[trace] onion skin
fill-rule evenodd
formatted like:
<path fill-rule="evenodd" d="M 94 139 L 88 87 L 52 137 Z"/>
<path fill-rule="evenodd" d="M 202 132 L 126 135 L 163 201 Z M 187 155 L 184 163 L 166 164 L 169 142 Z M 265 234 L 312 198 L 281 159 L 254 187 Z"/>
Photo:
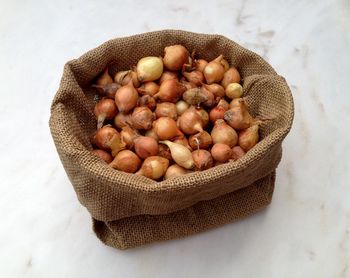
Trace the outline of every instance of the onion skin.
<path fill-rule="evenodd" d="M 169 165 L 169 161 L 165 158 L 158 156 L 151 156 L 147 158 L 146 158 L 143 163 L 140 170 L 136 173 L 138 175 L 142 175 L 146 177 L 154 180 L 158 180 L 160 178 L 165 174 L 167 170 Z"/>
<path fill-rule="evenodd" d="M 172 102 L 174 103 L 178 101 L 181 97 L 184 92 L 185 92 L 186 88 L 183 84 L 174 79 L 170 79 L 165 81 L 161 84 L 161 85 L 158 93 L 154 95 L 154 98 L 159 100 L 163 102 Z"/>
<path fill-rule="evenodd" d="M 113 80 L 111 76 L 109 75 L 108 68 L 106 68 L 103 72 L 98 78 L 96 81 L 96 84 L 100 86 L 105 86 L 109 84 L 113 83 Z"/>
<path fill-rule="evenodd" d="M 244 130 L 241 130 L 238 135 L 238 143 L 241 148 L 246 152 L 253 148 L 258 142 L 259 140 L 259 135 L 258 130 L 259 132 L 259 125 L 257 124 L 255 124 L 250 127 Z"/>
<path fill-rule="evenodd" d="M 169 147 L 163 144 L 159 144 L 158 147 L 158 156 L 164 157 L 165 158 L 169 160 L 170 162 L 172 159 L 171 153 Z"/>
<path fill-rule="evenodd" d="M 118 153 L 114 159 L 109 165 L 115 169 L 126 172 L 127 173 L 135 173 L 139 168 L 141 164 L 141 160 L 140 159 L 136 154 L 129 150 L 123 150 Z"/>
<path fill-rule="evenodd" d="M 231 83 L 240 83 L 241 79 L 240 75 L 238 71 L 235 67 L 231 67 L 231 68 L 227 70 L 224 74 L 222 81 L 221 80 L 221 85 L 225 88 Z"/>
<path fill-rule="evenodd" d="M 120 136 L 119 132 L 115 129 L 113 127 L 107 126 L 105 126 L 97 130 L 96 134 L 94 136 L 93 143 L 100 149 L 107 151 L 111 151 L 110 144 L 111 141 L 114 136 Z"/>
<path fill-rule="evenodd" d="M 220 56 L 213 60 L 214 61 L 209 62 L 205 68 L 203 73 L 205 78 L 207 82 L 207 84 L 210 84 L 219 82 L 223 79 L 225 71 L 223 65 L 220 63 L 223 58 L 223 57 L 221 54 Z"/>
<path fill-rule="evenodd" d="M 239 146 L 236 146 L 232 148 L 232 159 L 235 161 L 239 159 L 245 155 L 245 151 Z"/>
<path fill-rule="evenodd" d="M 159 141 L 159 139 L 156 132 L 155 132 L 154 128 L 151 129 L 146 131 L 145 136 L 153 138 L 157 141 Z"/>
<path fill-rule="evenodd" d="M 103 150 L 97 149 L 91 151 L 93 154 L 97 156 L 105 162 L 109 164 L 111 161 L 112 163 L 113 157 L 110 155 L 111 154 Z"/>
<path fill-rule="evenodd" d="M 144 95 L 148 95 L 153 96 L 159 91 L 159 85 L 156 83 L 152 81 L 150 81 L 143 83 L 137 90 L 140 94 Z"/>
<path fill-rule="evenodd" d="M 174 103 L 168 102 L 164 102 L 162 103 L 158 103 L 156 108 L 155 113 L 157 118 L 164 117 L 169 117 L 175 120 L 177 120 L 177 111 L 176 106 Z"/>
<path fill-rule="evenodd" d="M 135 147 L 135 151 L 138 156 L 143 159 L 145 159 L 148 157 L 157 155 L 159 150 L 158 146 L 158 142 L 153 138 L 144 136 L 140 136 L 134 140 Z"/>
<path fill-rule="evenodd" d="M 203 105 L 207 107 L 211 107 L 216 104 L 215 97 L 213 93 L 203 87 L 201 88 L 202 94 L 203 92 L 205 96 L 206 95 L 207 100 L 204 102 L 203 101 Z"/>
<path fill-rule="evenodd" d="M 97 89 L 98 93 L 102 96 L 104 96 L 106 97 L 114 100 L 115 98 L 116 91 L 121 87 L 119 84 L 115 83 L 110 83 L 103 86 L 97 85 L 92 85 L 92 87 Z"/>
<path fill-rule="evenodd" d="M 150 57 L 145 57 L 139 60 L 136 68 L 137 72 L 137 75 L 140 82 L 152 81 L 156 80 L 160 78 L 163 72 L 163 62 L 161 58 L 152 56 L 148 56 Z"/>
<path fill-rule="evenodd" d="M 174 80 L 178 81 L 178 77 L 176 72 L 166 71 L 165 70 L 159 80 L 159 84 L 161 85 L 164 81 L 171 79 L 175 79 Z"/>
<path fill-rule="evenodd" d="M 205 71 L 204 70 L 204 69 L 208 63 L 206 60 L 202 59 L 197 59 L 199 60 L 195 60 L 194 65 L 195 65 L 195 69 L 201 72 Z"/>
<path fill-rule="evenodd" d="M 190 106 L 187 102 L 183 100 L 179 100 L 176 104 L 176 110 L 178 115 L 182 115 Z"/>
<path fill-rule="evenodd" d="M 172 141 L 174 143 L 180 144 L 184 146 L 190 150 L 191 152 L 192 150 L 192 149 L 190 145 L 189 146 L 189 142 L 185 136 L 177 136 L 179 137 L 175 137 Z"/>
<path fill-rule="evenodd" d="M 233 155 L 233 151 L 232 150 L 228 145 L 221 143 L 217 143 L 215 144 L 214 144 L 211 150 L 212 157 L 217 161 L 223 163 L 225 163 L 231 159 Z"/>
<path fill-rule="evenodd" d="M 210 110 L 209 117 L 211 122 L 214 123 L 219 119 L 223 119 L 224 118 L 224 114 L 226 111 L 223 107 L 219 106 L 214 107 L 211 111 Z"/>
<path fill-rule="evenodd" d="M 189 59 L 189 53 L 187 49 L 184 46 L 180 45 L 174 45 L 166 47 L 165 47 L 164 51 L 164 55 L 163 62 L 165 67 L 170 70 L 175 71 L 181 70 L 184 64 L 188 63 Z"/>
<path fill-rule="evenodd" d="M 117 108 L 114 101 L 111 99 L 107 98 L 103 98 L 103 99 L 96 103 L 95 107 L 94 108 L 94 113 L 97 119 L 97 129 L 101 128 L 102 127 L 105 120 L 110 120 L 114 118 L 118 112 Z"/>
<path fill-rule="evenodd" d="M 121 71 L 117 72 L 114 78 L 114 81 L 119 84 L 123 86 L 128 84 L 131 80 L 132 82 L 134 87 L 136 88 L 140 86 L 140 83 L 138 79 L 137 73 L 134 71 L 129 70 L 127 71 Z"/>
<path fill-rule="evenodd" d="M 190 146 L 193 150 L 200 149 L 208 149 L 209 147 L 212 143 L 212 139 L 209 133 L 205 131 L 190 136 L 188 141 Z"/>
<path fill-rule="evenodd" d="M 215 98 L 223 98 L 225 95 L 225 89 L 220 85 L 216 83 L 210 84 L 210 85 L 203 83 L 202 85 L 205 89 L 209 91 L 213 94 L 214 94 Z"/>
<path fill-rule="evenodd" d="M 221 99 L 218 103 L 217 106 L 220 107 L 222 107 L 226 112 L 229 108 L 230 110 L 230 105 L 225 99 Z"/>
<path fill-rule="evenodd" d="M 181 131 L 182 131 L 186 134 L 190 135 L 194 134 L 198 132 L 202 132 L 203 130 L 203 125 L 201 116 L 197 113 L 195 108 L 191 107 L 183 113 L 179 119 L 179 124 Z"/>
<path fill-rule="evenodd" d="M 186 89 L 186 91 L 194 88 L 197 88 L 197 86 L 193 83 L 187 81 L 183 79 L 180 79 L 180 83 L 184 85 Z"/>
<path fill-rule="evenodd" d="M 152 96 L 148 95 L 143 95 L 138 101 L 138 105 L 141 106 L 147 107 L 151 110 L 153 111 L 154 110 L 156 106 L 156 102 L 154 98 Z"/>
<path fill-rule="evenodd" d="M 187 72 L 183 72 L 183 76 L 190 82 L 196 85 L 196 86 L 200 86 L 204 81 L 204 76 L 202 72 L 200 71 L 194 70 L 196 71 Z"/>
<path fill-rule="evenodd" d="M 225 93 L 227 97 L 231 99 L 240 98 L 243 94 L 243 90 L 242 86 L 238 83 L 231 83 L 229 84 L 228 84 L 225 90 Z"/>
<path fill-rule="evenodd" d="M 244 101 L 240 101 L 238 106 L 236 106 L 232 108 L 225 112 L 224 117 L 224 118 L 229 125 L 233 128 L 238 130 L 245 129 L 251 126 L 254 121 L 254 120 L 247 110 L 247 107 Z"/>
<path fill-rule="evenodd" d="M 202 103 L 208 100 L 208 98 L 207 96 L 201 89 L 197 88 L 192 88 L 194 89 L 190 89 L 184 92 L 183 97 L 184 100 L 188 103 L 192 105 L 198 106 Z"/>
<path fill-rule="evenodd" d="M 147 130 L 152 128 L 152 124 L 154 119 L 154 115 L 152 111 L 147 107 L 136 107 L 133 112 L 131 116 L 131 119 L 132 125 L 135 129 L 142 130 Z"/>
<path fill-rule="evenodd" d="M 225 121 L 221 119 L 220 119 L 215 122 L 215 123 L 213 128 L 211 132 L 211 136 L 214 144 L 218 143 L 222 143 L 227 145 L 232 148 L 232 147 L 236 145 L 238 141 L 238 136 L 235 130 L 225 123 Z"/>
<path fill-rule="evenodd" d="M 191 171 L 188 170 L 176 164 L 170 166 L 169 167 L 166 172 L 164 178 L 165 180 L 177 177 L 191 172 Z"/>
<path fill-rule="evenodd" d="M 168 117 L 160 117 L 160 118 L 155 121 L 154 120 L 153 128 L 157 135 L 160 140 L 169 140 L 174 138 L 174 137 L 183 135 L 183 134 L 178 128 L 176 122 L 172 119 Z"/>
<path fill-rule="evenodd" d="M 220 63 L 223 65 L 225 73 L 230 67 L 230 66 L 227 60 L 226 59 L 222 59 Z"/>
<path fill-rule="evenodd" d="M 115 116 L 114 121 L 114 125 L 118 128 L 122 129 L 125 126 L 130 126 L 132 125 L 131 120 L 131 114 L 125 114 L 120 112 Z"/>
<path fill-rule="evenodd" d="M 190 150 L 184 146 L 180 144 L 174 143 L 168 140 L 164 140 L 166 141 L 160 141 L 160 143 L 167 145 L 170 149 L 172 158 L 177 164 L 186 169 L 192 169 L 194 166 L 194 161 Z"/>
<path fill-rule="evenodd" d="M 242 98 L 236 98 L 238 99 L 234 99 L 230 102 L 229 107 L 232 108 L 239 106 L 240 106 L 240 103 L 245 100 Z"/>
<path fill-rule="evenodd" d="M 200 109 L 196 109 L 197 114 L 201 117 L 202 121 L 202 124 L 203 128 L 206 128 L 209 122 L 209 115 L 207 111 L 202 108 Z"/>
<path fill-rule="evenodd" d="M 129 149 L 132 149 L 134 146 L 134 140 L 139 136 L 140 136 L 138 132 L 134 129 L 128 126 L 124 126 L 122 129 L 122 131 L 120 133 L 121 140 L 124 145 L 125 143 L 125 147 Z"/>
<path fill-rule="evenodd" d="M 132 81 L 130 81 L 127 85 L 123 86 L 117 90 L 115 97 L 115 102 L 120 112 L 127 113 L 131 111 L 137 104 L 138 100 L 138 94 L 136 90 L 133 85 Z"/>
<path fill-rule="evenodd" d="M 192 155 L 194 162 L 196 170 L 202 171 L 210 168 L 213 167 L 213 159 L 210 153 L 206 150 L 199 149 L 192 152 Z"/>

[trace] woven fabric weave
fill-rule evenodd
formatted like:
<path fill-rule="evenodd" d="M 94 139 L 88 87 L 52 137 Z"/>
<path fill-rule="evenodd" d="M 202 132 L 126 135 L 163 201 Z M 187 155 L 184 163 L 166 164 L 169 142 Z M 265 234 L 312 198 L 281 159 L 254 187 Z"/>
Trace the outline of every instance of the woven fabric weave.
<path fill-rule="evenodd" d="M 282 152 L 281 143 L 291 128 L 294 112 L 292 95 L 284 78 L 278 75 L 269 64 L 259 56 L 223 36 L 192 33 L 178 30 L 165 30 L 110 40 L 75 60 L 68 62 L 65 66 L 59 89 L 52 103 L 50 122 L 50 128 L 59 156 L 81 204 L 87 208 L 93 218 L 94 230 L 99 238 L 106 244 L 123 249 L 156 241 L 181 237 L 202 231 L 249 215 L 267 206 L 271 200 L 274 184 L 275 170 L 280 161 Z M 92 81 L 103 71 L 107 64 L 113 63 L 113 71 L 128 69 L 144 56 L 162 56 L 164 47 L 173 44 L 182 44 L 191 51 L 195 49 L 198 56 L 210 61 L 222 53 L 230 64 L 238 68 L 243 79 L 244 95 L 252 115 L 272 119 L 263 123 L 260 128 L 261 141 L 240 160 L 220 165 L 205 171 L 193 173 L 161 182 L 157 182 L 144 177 L 117 171 L 106 164 L 90 152 L 92 148 L 90 137 L 96 127 L 96 122 L 93 112 L 95 91 L 90 86 Z"/>

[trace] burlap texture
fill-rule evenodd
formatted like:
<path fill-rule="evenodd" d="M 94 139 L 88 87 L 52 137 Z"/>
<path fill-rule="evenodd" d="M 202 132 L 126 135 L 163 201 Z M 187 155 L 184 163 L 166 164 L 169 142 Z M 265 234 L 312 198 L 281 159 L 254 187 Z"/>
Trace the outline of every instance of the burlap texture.
<path fill-rule="evenodd" d="M 59 89 L 53 101 L 51 109 L 50 128 L 56 147 L 63 165 L 82 205 L 86 207 L 93 218 L 94 230 L 99 238 L 108 245 L 123 249 L 160 240 L 170 239 L 188 235 L 244 217 L 265 207 L 270 202 L 274 186 L 275 170 L 281 158 L 281 144 L 291 127 L 293 119 L 293 102 L 291 93 L 283 77 L 276 74 L 272 67 L 259 56 L 222 36 L 199 34 L 175 30 L 165 30 L 111 40 L 92 50 L 75 60 L 68 62 L 65 66 Z M 210 60 L 221 54 L 233 65 L 237 67 L 242 75 L 245 94 L 252 115 L 272 118 L 261 126 L 260 131 L 261 141 L 240 160 L 215 167 L 205 171 L 197 172 L 162 182 L 156 182 L 147 178 L 114 170 L 89 152 L 92 148 L 90 137 L 97 125 L 93 112 L 95 90 L 90 89 L 90 84 L 111 61 L 115 65 L 114 70 L 128 69 L 144 56 L 162 56 L 164 47 L 173 44 L 184 44 L 191 52 L 194 48 L 199 57 Z"/>

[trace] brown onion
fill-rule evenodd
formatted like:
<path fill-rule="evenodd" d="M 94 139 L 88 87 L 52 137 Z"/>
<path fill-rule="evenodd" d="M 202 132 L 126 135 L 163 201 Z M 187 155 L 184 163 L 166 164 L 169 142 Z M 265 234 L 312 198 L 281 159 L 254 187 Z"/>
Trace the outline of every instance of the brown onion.
<path fill-rule="evenodd" d="M 176 104 L 176 110 L 178 115 L 182 115 L 190 106 L 187 102 L 183 100 L 179 100 Z"/>
<path fill-rule="evenodd" d="M 212 143 L 212 139 L 209 133 L 205 131 L 192 135 L 191 135 L 188 140 L 189 144 L 193 150 L 198 149 L 207 149 Z"/>
<path fill-rule="evenodd" d="M 180 45 L 174 45 L 166 47 L 165 46 L 164 53 L 164 59 L 163 57 L 164 66 L 168 69 L 174 71 L 181 70 L 183 65 L 187 63 L 189 59 L 189 53 L 187 49 L 184 46 Z"/>
<path fill-rule="evenodd" d="M 172 119 L 168 117 L 160 117 L 160 118 L 155 121 L 154 120 L 153 127 L 155 132 L 160 140 L 166 140 L 174 138 L 174 137 L 183 135 L 183 134 L 178 128 L 176 122 Z"/>
<path fill-rule="evenodd" d="M 172 160 L 171 153 L 169 147 L 163 144 L 159 144 L 158 147 L 158 156 L 164 157 L 165 158 L 169 160 L 169 161 Z"/>
<path fill-rule="evenodd" d="M 96 104 L 94 108 L 94 113 L 97 118 L 97 129 L 98 129 L 102 127 L 105 120 L 110 120 L 114 118 L 118 112 L 115 103 L 112 99 L 107 98 L 103 98 L 97 103 Z"/>
<path fill-rule="evenodd" d="M 232 148 L 232 159 L 236 161 L 237 160 L 244 156 L 245 155 L 245 151 L 239 146 L 236 146 Z"/>
<path fill-rule="evenodd" d="M 103 72 L 98 78 L 96 81 L 96 84 L 100 86 L 105 86 L 111 83 L 113 83 L 113 80 L 109 74 L 108 68 L 106 68 Z"/>
<path fill-rule="evenodd" d="M 235 67 L 232 67 L 226 71 L 221 82 L 221 85 L 225 88 L 226 88 L 228 84 L 233 83 L 240 83 L 241 79 L 240 75 L 238 71 Z"/>
<path fill-rule="evenodd" d="M 181 116 L 179 122 L 180 129 L 185 133 L 190 135 L 199 132 L 203 131 L 203 126 L 202 119 L 198 113 L 197 113 L 195 108 L 192 105 L 192 107 L 185 111 Z"/>
<path fill-rule="evenodd" d="M 224 114 L 226 111 L 223 107 L 219 106 L 214 107 L 212 110 L 211 110 L 209 114 L 210 120 L 213 124 L 214 123 L 219 119 L 223 119 L 224 118 Z"/>
<path fill-rule="evenodd" d="M 211 83 L 219 82 L 223 79 L 225 71 L 223 66 L 221 63 L 222 58 L 223 60 L 223 56 L 221 55 L 209 63 L 208 63 L 203 72 L 206 80 L 208 84 L 213 84 Z"/>
<path fill-rule="evenodd" d="M 203 128 L 206 128 L 209 122 L 209 115 L 207 111 L 202 108 L 200 109 L 196 109 L 197 114 L 199 114 L 199 116 L 200 116 L 202 120 L 202 124 Z"/>
<path fill-rule="evenodd" d="M 134 140 L 135 147 L 135 151 L 138 156 L 143 159 L 145 159 L 150 156 L 154 156 L 158 154 L 159 149 L 158 148 L 158 142 L 153 138 L 144 136 L 140 136 Z"/>
<path fill-rule="evenodd" d="M 159 90 L 159 85 L 156 83 L 152 81 L 148 81 L 148 82 L 143 83 L 137 90 L 140 94 L 154 96 Z"/>
<path fill-rule="evenodd" d="M 177 80 L 178 82 L 178 77 L 176 72 L 166 71 L 165 70 L 159 80 L 159 84 L 161 84 L 165 81 L 171 79 Z"/>
<path fill-rule="evenodd" d="M 94 136 L 93 141 L 94 144 L 100 149 L 107 151 L 111 151 L 110 143 L 113 137 L 116 136 L 120 136 L 119 132 L 111 126 L 107 125 L 108 126 L 103 126 L 102 128 L 98 129 Z"/>
<path fill-rule="evenodd" d="M 158 93 L 153 96 L 157 99 L 158 99 L 163 102 L 175 102 L 180 99 L 182 95 L 185 91 L 186 90 L 185 86 L 176 80 L 174 79 L 171 79 L 164 81 L 161 85 Z"/>
<path fill-rule="evenodd" d="M 194 162 L 196 170 L 205 170 L 210 168 L 213 167 L 213 159 L 210 153 L 206 150 L 199 149 L 192 152 L 192 155 Z"/>
<path fill-rule="evenodd" d="M 209 91 L 214 94 L 215 98 L 221 98 L 225 96 L 225 89 L 220 85 L 216 83 L 210 84 L 211 85 L 203 83 L 202 86 Z"/>
<path fill-rule="evenodd" d="M 231 148 L 227 145 L 222 143 L 217 143 L 215 144 L 214 144 L 211 150 L 212 157 L 217 161 L 222 163 L 226 163 L 228 161 L 232 158 L 233 152 Z"/>
<path fill-rule="evenodd" d="M 122 86 L 116 83 L 110 83 L 103 86 L 97 85 L 92 85 L 92 87 L 96 88 L 99 94 L 108 98 L 110 98 L 114 100 L 115 98 L 116 91 Z"/>
<path fill-rule="evenodd" d="M 246 105 L 244 100 L 241 100 L 238 104 L 238 106 L 236 106 L 225 112 L 224 117 L 224 118 L 229 125 L 235 129 L 245 129 L 252 125 L 252 123 L 255 121 L 249 113 Z"/>
<path fill-rule="evenodd" d="M 237 144 L 238 140 L 238 136 L 235 130 L 225 123 L 225 121 L 221 119 L 220 119 L 215 122 L 215 123 L 213 128 L 211 132 L 211 136 L 214 144 L 218 143 L 222 143 L 227 145 L 231 147 L 231 148 Z"/>
<path fill-rule="evenodd" d="M 167 145 L 170 149 L 173 160 L 179 165 L 187 169 L 191 169 L 194 167 L 194 163 L 192 155 L 190 150 L 184 146 L 180 144 L 171 142 L 172 141 L 166 140 L 164 141 L 160 141 L 160 143 Z"/>
<path fill-rule="evenodd" d="M 259 132 L 258 134 L 259 129 L 259 125 L 257 124 L 253 124 L 253 125 L 244 130 L 241 130 L 238 135 L 238 143 L 241 148 L 245 151 L 249 151 L 252 148 L 258 143 L 259 139 Z"/>
<path fill-rule="evenodd" d="M 196 70 L 200 71 L 201 72 L 205 71 L 204 70 L 204 69 L 208 63 L 206 60 L 202 59 L 197 59 L 199 60 L 195 60 L 195 62 L 194 62 Z"/>
<path fill-rule="evenodd" d="M 207 107 L 213 107 L 211 106 L 215 105 L 216 101 L 215 99 L 216 99 L 213 93 L 208 90 L 204 87 L 201 88 L 202 94 L 203 92 L 205 96 L 206 95 L 207 100 L 202 104 Z"/>
<path fill-rule="evenodd" d="M 193 83 L 187 81 L 183 78 L 181 78 L 180 81 L 180 83 L 184 85 L 187 91 L 188 90 L 193 89 L 193 88 L 197 88 L 197 86 Z"/>
<path fill-rule="evenodd" d="M 159 140 L 159 139 L 154 129 L 154 128 L 151 129 L 146 131 L 145 136 L 153 138 L 157 141 Z"/>
<path fill-rule="evenodd" d="M 229 105 L 230 108 L 233 108 L 237 106 L 240 106 L 241 101 L 245 101 L 244 100 L 243 98 L 235 98 L 237 99 L 232 99 L 232 100 Z"/>
<path fill-rule="evenodd" d="M 152 128 L 152 124 L 154 119 L 154 115 L 152 111 L 147 107 L 136 107 L 133 111 L 131 118 L 132 126 L 136 129 L 138 129 L 147 130 Z"/>
<path fill-rule="evenodd" d="M 114 81 L 119 84 L 123 86 L 126 85 L 132 80 L 134 87 L 136 88 L 140 86 L 140 83 L 138 79 L 137 73 L 134 71 L 129 70 L 127 71 L 121 71 L 117 72 L 114 78 Z"/>
<path fill-rule="evenodd" d="M 104 161 L 104 162 L 109 163 L 113 160 L 113 158 L 110 153 L 107 152 L 103 150 L 97 149 L 90 151 L 97 156 Z"/>
<path fill-rule="evenodd" d="M 124 126 L 122 129 L 121 133 L 120 131 L 121 141 L 125 144 L 126 148 L 130 149 L 134 147 L 134 141 L 139 135 L 139 133 L 134 129 L 128 126 Z"/>
<path fill-rule="evenodd" d="M 151 156 L 147 158 L 146 158 L 143 163 L 140 170 L 135 174 L 139 175 L 142 175 L 151 179 L 157 180 L 163 176 L 167 170 L 169 165 L 169 162 L 166 158 L 158 156 Z"/>
<path fill-rule="evenodd" d="M 114 125 L 119 128 L 121 129 L 122 128 L 125 126 L 132 125 L 131 120 L 131 114 L 125 114 L 120 112 L 115 116 L 114 121 Z"/>
<path fill-rule="evenodd" d="M 166 172 L 164 178 L 166 180 L 172 178 L 174 178 L 188 173 L 192 171 L 190 171 L 176 164 L 170 166 L 169 167 Z"/>
<path fill-rule="evenodd" d="M 227 60 L 226 59 L 222 59 L 221 62 L 222 66 L 223 65 L 225 72 L 230 68 L 230 66 Z"/>
<path fill-rule="evenodd" d="M 243 94 L 243 90 L 242 86 L 238 83 L 231 83 L 227 85 L 225 91 L 226 96 L 231 99 L 240 98 L 241 98 L 242 94 Z"/>
<path fill-rule="evenodd" d="M 222 107 L 226 112 L 229 108 L 230 110 L 230 105 L 225 99 L 221 99 L 218 103 L 217 106 L 220 107 Z"/>
<path fill-rule="evenodd" d="M 129 173 L 135 173 L 139 168 L 141 164 L 141 160 L 140 159 L 136 154 L 129 150 L 123 150 L 118 153 L 114 159 L 109 165 L 115 169 Z"/>
<path fill-rule="evenodd" d="M 183 72 L 183 76 L 190 82 L 198 86 L 200 86 L 204 81 L 204 77 L 202 72 L 201 71 L 193 70 L 195 71 L 187 72 Z"/>
<path fill-rule="evenodd" d="M 127 85 L 123 86 L 117 90 L 115 97 L 115 102 L 120 112 L 127 113 L 133 109 L 137 104 L 138 100 L 138 94 L 136 90 L 133 85 L 132 81 L 130 81 Z"/>
<path fill-rule="evenodd" d="M 188 139 L 184 136 L 177 136 L 179 137 L 175 137 L 172 141 L 172 142 L 183 145 L 184 146 L 190 150 L 191 152 L 192 150 L 192 149 L 190 145 L 189 146 L 189 142 Z"/>
<path fill-rule="evenodd" d="M 161 102 L 163 103 L 158 103 L 156 108 L 155 113 L 157 118 L 164 117 L 169 117 L 175 120 L 177 119 L 177 111 L 176 106 L 174 103 L 168 102 Z"/>
<path fill-rule="evenodd" d="M 162 75 L 163 71 L 163 62 L 161 58 L 157 57 L 149 56 L 150 57 L 145 57 L 139 60 L 136 67 L 138 79 L 142 82 L 151 81 L 157 80 Z"/>
<path fill-rule="evenodd" d="M 156 106 L 156 102 L 154 98 L 152 96 L 148 95 L 143 95 L 143 96 L 139 98 L 138 103 L 139 106 L 149 107 L 148 108 L 153 111 L 154 110 Z"/>
<path fill-rule="evenodd" d="M 208 97 L 201 89 L 197 88 L 192 88 L 194 89 L 190 89 L 184 92 L 183 97 L 184 100 L 189 104 L 198 106 L 202 103 L 208 100 Z"/>

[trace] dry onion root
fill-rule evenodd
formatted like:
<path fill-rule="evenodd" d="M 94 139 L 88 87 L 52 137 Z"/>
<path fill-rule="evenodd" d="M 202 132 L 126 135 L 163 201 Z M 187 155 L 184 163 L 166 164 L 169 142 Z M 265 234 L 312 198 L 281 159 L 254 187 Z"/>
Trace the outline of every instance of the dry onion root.
<path fill-rule="evenodd" d="M 181 176 L 194 171 L 202 171 L 221 164 L 238 160 L 259 142 L 259 123 L 270 118 L 252 117 L 243 96 L 244 92 L 239 71 L 220 55 L 212 61 L 207 61 L 192 54 L 182 45 L 165 46 L 163 57 L 149 56 L 140 59 L 136 66 L 117 70 L 112 79 L 108 67 L 98 76 L 93 85 L 102 98 L 94 107 L 94 113 L 97 119 L 97 130 L 92 137 L 92 145 L 97 148 L 91 152 L 117 170 L 144 176 L 154 180 L 168 179 Z"/>

